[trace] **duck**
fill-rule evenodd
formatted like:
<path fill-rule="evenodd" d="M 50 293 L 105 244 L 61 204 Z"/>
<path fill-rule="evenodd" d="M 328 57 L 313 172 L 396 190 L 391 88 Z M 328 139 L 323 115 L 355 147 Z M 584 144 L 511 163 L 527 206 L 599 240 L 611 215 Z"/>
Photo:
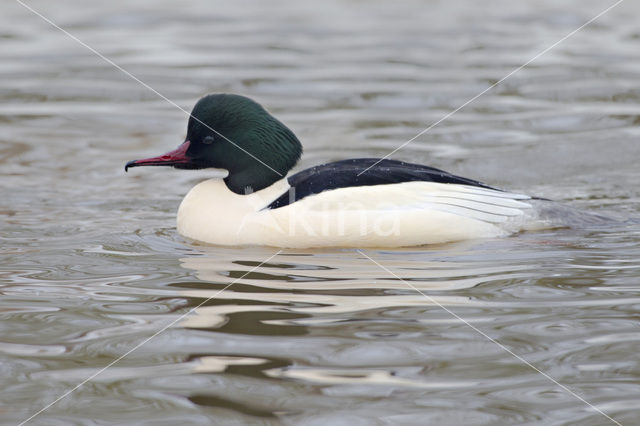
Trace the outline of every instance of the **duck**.
<path fill-rule="evenodd" d="M 471 239 L 504 237 L 527 229 L 539 229 L 533 203 L 535 197 L 507 191 L 429 166 L 384 158 L 353 158 L 322 164 L 291 174 L 303 151 L 302 144 L 292 131 L 257 102 L 245 96 L 224 93 L 206 95 L 197 102 L 189 116 L 185 141 L 177 148 L 160 156 L 129 161 L 124 169 L 145 166 L 168 166 L 180 169 L 223 169 L 227 176 L 204 180 L 190 190 L 180 204 L 177 214 L 177 232 L 188 239 L 203 243 L 230 246 L 269 246 L 287 248 L 350 247 L 355 248 L 373 247 L 388 248 L 447 243 Z"/>

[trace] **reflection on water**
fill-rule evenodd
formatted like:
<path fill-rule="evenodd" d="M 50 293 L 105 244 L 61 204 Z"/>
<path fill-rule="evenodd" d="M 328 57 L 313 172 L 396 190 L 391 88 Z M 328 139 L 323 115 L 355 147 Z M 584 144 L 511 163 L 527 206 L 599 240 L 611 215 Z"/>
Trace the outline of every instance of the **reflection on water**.
<path fill-rule="evenodd" d="M 277 250 L 257 247 L 233 248 L 205 246 L 184 240 L 175 233 L 175 211 L 183 194 L 210 173 L 162 170 L 123 174 L 124 161 L 174 147 L 183 139 L 187 117 L 12 1 L 0 4 L 0 200 L 0 424 L 17 424 L 166 326 L 165 330 L 32 420 L 29 424 L 374 424 L 607 424 L 607 419 L 448 313 L 444 306 L 624 424 L 636 424 L 640 381 L 637 365 L 640 258 L 638 218 L 638 170 L 640 123 L 638 3 L 625 2 L 397 153 L 395 158 L 425 163 L 509 189 L 556 200 L 564 205 L 621 220 L 590 224 L 575 216 L 576 227 L 516 235 L 510 238 L 395 250 L 288 250 L 265 262 Z M 482 10 L 475 2 L 359 2 L 335 0 L 312 6 L 293 1 L 224 3 L 193 0 L 183 3 L 145 0 L 86 5 L 76 0 L 59 4 L 36 0 L 27 2 L 185 108 L 206 92 L 229 91 L 255 97 L 295 130 L 307 149 L 301 167 L 336 159 L 384 155 L 607 7 L 601 0 L 497 2 Z M 366 255 L 392 270 L 401 280 L 372 263 Z"/>

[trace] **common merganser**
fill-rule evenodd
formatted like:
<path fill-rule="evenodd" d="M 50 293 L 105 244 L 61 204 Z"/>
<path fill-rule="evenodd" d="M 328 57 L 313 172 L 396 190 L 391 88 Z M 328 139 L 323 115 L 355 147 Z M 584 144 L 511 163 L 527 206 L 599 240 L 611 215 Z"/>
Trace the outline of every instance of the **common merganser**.
<path fill-rule="evenodd" d="M 124 168 L 143 166 L 171 166 L 181 169 L 217 168 L 228 171 L 226 177 L 203 181 L 190 190 L 177 211 L 177 230 L 182 236 L 202 242 L 223 245 L 261 245 L 297 248 L 326 247 L 398 247 L 449 242 L 475 238 L 505 236 L 524 229 L 537 228 L 531 197 L 502 190 L 428 166 L 386 159 L 360 158 L 322 164 L 286 177 L 302 155 L 302 145 L 292 131 L 256 102 L 246 97 L 232 94 L 210 94 L 200 99 L 191 112 L 185 141 L 176 149 L 158 157 L 129 161 Z"/>

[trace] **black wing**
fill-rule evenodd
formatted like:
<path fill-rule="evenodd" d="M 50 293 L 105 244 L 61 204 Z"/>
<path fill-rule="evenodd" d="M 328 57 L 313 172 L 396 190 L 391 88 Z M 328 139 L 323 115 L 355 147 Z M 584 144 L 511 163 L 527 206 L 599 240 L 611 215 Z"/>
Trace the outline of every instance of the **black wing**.
<path fill-rule="evenodd" d="M 422 165 L 384 159 L 380 161 L 374 158 L 362 158 L 345 160 L 319 165 L 299 172 L 289 177 L 288 182 L 293 189 L 283 194 L 269 205 L 267 209 L 274 209 L 285 206 L 311 195 L 317 194 L 327 190 L 350 187 L 391 184 L 415 181 L 460 184 L 492 189 L 497 189 L 477 181 L 453 175 L 445 171 Z M 358 175 L 365 170 L 364 174 Z"/>

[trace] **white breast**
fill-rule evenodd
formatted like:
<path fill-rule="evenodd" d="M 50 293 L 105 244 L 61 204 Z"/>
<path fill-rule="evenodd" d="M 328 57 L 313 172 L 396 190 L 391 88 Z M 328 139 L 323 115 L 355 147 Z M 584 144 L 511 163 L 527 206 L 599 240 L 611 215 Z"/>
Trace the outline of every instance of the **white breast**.
<path fill-rule="evenodd" d="M 187 194 L 179 208 L 177 222 L 178 232 L 189 238 L 209 243 L 225 245 L 263 245 L 300 248 L 317 247 L 396 247 L 440 243 L 467 239 L 502 236 L 531 227 L 534 214 L 528 196 L 463 185 L 426 182 L 413 182 L 337 189 L 306 197 L 287 206 L 271 210 L 264 208 L 290 188 L 285 178 L 265 189 L 249 195 L 238 195 L 228 189 L 222 179 L 211 179 L 198 184 Z"/>

